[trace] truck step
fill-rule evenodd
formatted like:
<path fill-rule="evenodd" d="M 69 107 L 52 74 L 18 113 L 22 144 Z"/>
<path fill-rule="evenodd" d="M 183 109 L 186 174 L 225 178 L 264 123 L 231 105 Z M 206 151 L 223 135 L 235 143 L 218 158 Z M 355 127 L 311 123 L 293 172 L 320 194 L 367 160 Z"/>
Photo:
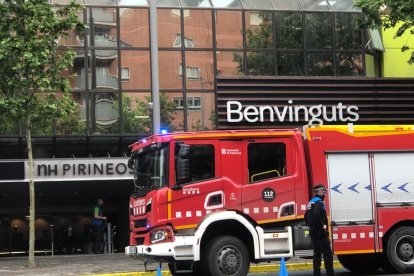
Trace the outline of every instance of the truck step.
<path fill-rule="evenodd" d="M 295 250 L 294 252 L 294 256 L 299 257 L 312 257 L 313 255 L 313 250 Z"/>

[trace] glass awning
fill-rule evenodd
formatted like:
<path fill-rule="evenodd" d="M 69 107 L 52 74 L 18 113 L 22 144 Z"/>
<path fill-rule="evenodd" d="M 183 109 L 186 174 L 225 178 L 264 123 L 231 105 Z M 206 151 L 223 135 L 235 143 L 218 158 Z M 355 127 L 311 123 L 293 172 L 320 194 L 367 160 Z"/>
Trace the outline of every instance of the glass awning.
<path fill-rule="evenodd" d="M 200 8 L 204 9 L 208 8 L 219 9 L 228 9 L 239 10 L 243 9 L 248 10 L 275 10 L 306 11 L 319 11 L 352 12 L 357 12 L 361 11 L 353 6 L 353 0 L 75 0 L 80 4 L 87 6 L 106 6 L 141 7 L 149 7 L 150 4 L 157 3 L 157 7 L 162 8 Z M 71 0 L 49 0 L 51 4 L 60 5 L 68 5 Z"/>

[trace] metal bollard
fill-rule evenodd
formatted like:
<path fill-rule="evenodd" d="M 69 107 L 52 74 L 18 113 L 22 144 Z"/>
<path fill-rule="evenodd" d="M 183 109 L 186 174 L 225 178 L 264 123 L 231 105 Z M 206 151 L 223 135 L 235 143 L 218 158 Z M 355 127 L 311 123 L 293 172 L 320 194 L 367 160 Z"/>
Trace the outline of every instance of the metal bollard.
<path fill-rule="evenodd" d="M 51 255 L 54 256 L 54 225 L 50 225 L 50 231 L 51 247 Z"/>
<path fill-rule="evenodd" d="M 112 225 L 109 223 L 107 223 L 107 235 L 106 240 L 105 253 L 113 253 L 113 240 Z"/>

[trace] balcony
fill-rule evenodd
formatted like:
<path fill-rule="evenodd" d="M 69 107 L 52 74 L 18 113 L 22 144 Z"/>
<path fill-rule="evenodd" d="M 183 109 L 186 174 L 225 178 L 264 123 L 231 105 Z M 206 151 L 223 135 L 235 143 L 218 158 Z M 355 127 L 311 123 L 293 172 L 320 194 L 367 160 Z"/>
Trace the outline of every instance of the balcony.
<path fill-rule="evenodd" d="M 116 26 L 116 16 L 115 9 L 106 10 L 102 8 L 94 8 L 92 11 L 93 20 L 94 24 L 107 25 Z"/>
<path fill-rule="evenodd" d="M 118 89 L 118 79 L 116 76 L 106 75 L 96 75 L 96 87 L 93 88 L 100 88 Z M 75 76 L 76 81 L 76 85 L 75 89 L 80 89 L 84 90 L 86 86 L 85 87 L 85 82 L 86 80 L 84 75 L 79 75 Z M 89 73 L 88 78 L 89 89 L 91 89 L 92 87 L 92 75 L 90 74 Z"/>

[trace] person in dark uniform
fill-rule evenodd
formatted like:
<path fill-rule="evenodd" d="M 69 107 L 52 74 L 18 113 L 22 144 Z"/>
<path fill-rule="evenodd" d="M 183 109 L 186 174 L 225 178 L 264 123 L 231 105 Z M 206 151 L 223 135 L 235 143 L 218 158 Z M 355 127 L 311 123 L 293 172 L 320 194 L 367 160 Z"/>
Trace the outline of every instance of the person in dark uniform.
<path fill-rule="evenodd" d="M 104 230 L 104 226 L 107 219 L 107 217 L 103 216 L 103 201 L 100 197 L 97 201 L 97 205 L 94 208 L 93 212 L 92 229 L 94 232 L 94 239 L 93 252 L 97 254 L 102 253 L 101 244 L 101 242 L 103 238 Z"/>
<path fill-rule="evenodd" d="M 314 187 L 314 192 L 315 196 L 309 202 L 307 206 L 307 211 L 305 216 L 307 225 L 310 227 L 310 235 L 313 245 L 314 254 L 313 257 L 313 276 L 321 276 L 321 255 L 323 255 L 326 272 L 327 276 L 334 276 L 333 261 L 333 255 L 332 250 L 330 244 L 328 229 L 328 221 L 325 206 L 324 199 L 326 195 L 326 190 L 324 185 L 320 184 Z"/>

